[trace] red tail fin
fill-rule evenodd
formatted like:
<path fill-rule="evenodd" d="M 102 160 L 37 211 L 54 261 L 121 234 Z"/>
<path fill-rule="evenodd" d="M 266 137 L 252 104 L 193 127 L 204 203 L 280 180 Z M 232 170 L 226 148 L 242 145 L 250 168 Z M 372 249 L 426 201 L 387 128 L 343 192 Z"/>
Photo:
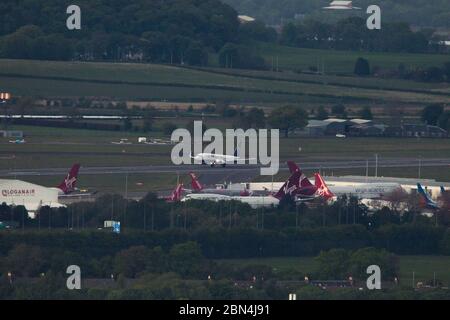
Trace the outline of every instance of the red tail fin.
<path fill-rule="evenodd" d="M 74 164 L 66 177 L 61 183 L 58 187 L 60 189 L 66 194 L 73 192 L 75 190 L 77 179 L 78 173 L 80 166 L 80 164 Z"/>
<path fill-rule="evenodd" d="M 287 163 L 291 174 L 295 173 L 296 171 L 300 171 L 300 170 L 296 163 L 292 161 L 288 161 Z"/>
<path fill-rule="evenodd" d="M 299 189 L 301 176 L 300 171 L 295 171 L 283 185 L 280 189 L 274 196 L 276 198 L 280 200 L 284 198 L 289 195 L 290 196 L 296 195 L 295 194 L 295 192 Z"/>
<path fill-rule="evenodd" d="M 199 191 L 200 191 L 204 188 L 198 180 L 195 174 L 191 172 L 189 174 L 191 178 L 191 185 L 193 190 L 198 192 Z"/>
<path fill-rule="evenodd" d="M 181 200 L 183 188 L 183 184 L 178 184 L 174 191 L 172 193 L 166 200 L 169 202 L 177 202 Z"/>
<path fill-rule="evenodd" d="M 319 173 L 315 173 L 315 184 L 317 188 L 317 194 L 327 200 L 334 197 L 335 196 L 329 189 L 321 175 Z"/>
<path fill-rule="evenodd" d="M 296 163 L 292 161 L 288 161 L 287 163 L 290 170 L 290 173 L 293 174 L 296 172 L 299 172 L 301 176 L 300 179 L 300 187 L 304 188 L 313 186 L 313 185 L 309 180 L 303 173 L 301 169 L 298 167 Z"/>

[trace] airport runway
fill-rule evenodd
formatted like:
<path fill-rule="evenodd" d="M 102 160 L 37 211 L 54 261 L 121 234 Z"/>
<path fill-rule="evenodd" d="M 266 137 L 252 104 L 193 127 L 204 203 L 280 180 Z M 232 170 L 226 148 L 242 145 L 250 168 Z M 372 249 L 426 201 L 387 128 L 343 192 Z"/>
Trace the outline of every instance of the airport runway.
<path fill-rule="evenodd" d="M 207 180 L 224 181 L 248 181 L 259 174 L 260 165 L 229 165 L 225 168 L 219 167 L 212 168 L 208 166 L 196 165 L 152 165 L 148 166 L 132 166 L 110 167 L 81 167 L 80 175 L 124 174 L 142 174 L 161 173 L 184 174 L 193 171 L 203 176 L 207 175 L 211 177 Z M 378 164 L 378 168 L 388 167 L 392 168 L 413 167 L 418 167 L 419 165 L 423 167 L 450 166 L 450 159 L 446 158 L 424 159 L 409 159 L 401 158 L 393 159 L 379 159 Z M 317 170 L 366 168 L 367 164 L 367 160 L 328 160 L 330 161 L 308 162 L 297 161 L 303 170 Z M 38 176 L 61 175 L 67 174 L 68 168 L 40 168 L 38 169 L 17 169 L 13 171 L 9 170 L 0 170 L 0 177 L 9 179 L 16 178 L 23 176 Z M 280 163 L 280 171 L 285 171 L 288 169 L 286 163 Z M 375 167 L 375 161 L 371 160 L 368 164 L 370 169 Z"/>

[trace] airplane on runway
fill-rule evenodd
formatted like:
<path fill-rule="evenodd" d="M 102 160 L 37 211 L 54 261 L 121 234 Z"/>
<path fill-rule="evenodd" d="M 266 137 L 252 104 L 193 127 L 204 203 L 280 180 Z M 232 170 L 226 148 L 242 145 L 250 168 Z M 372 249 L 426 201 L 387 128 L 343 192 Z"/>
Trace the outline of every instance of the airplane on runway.
<path fill-rule="evenodd" d="M 219 194 L 210 194 L 194 193 L 186 195 L 181 201 L 183 202 L 191 200 L 196 200 L 223 201 L 230 201 L 234 200 L 249 204 L 254 209 L 266 207 L 273 207 L 279 205 L 280 201 L 288 197 L 293 197 L 298 188 L 301 175 L 299 171 L 295 171 L 291 176 L 283 185 L 276 194 L 267 196 L 231 196 Z"/>
<path fill-rule="evenodd" d="M 233 196 L 249 196 L 250 194 L 249 190 L 245 189 L 233 189 L 221 188 L 223 189 L 217 188 L 204 188 L 204 187 L 199 181 L 195 174 L 192 172 L 188 174 L 191 178 L 191 186 L 192 188 L 191 193 L 215 194 L 219 194 Z"/>
<path fill-rule="evenodd" d="M 9 143 L 18 144 L 24 144 L 26 143 L 25 139 L 21 138 L 23 139 L 10 140 Z"/>
<path fill-rule="evenodd" d="M 247 161 L 254 160 L 254 158 L 242 158 L 238 157 L 238 150 L 236 149 L 234 153 L 234 155 L 216 154 L 210 153 L 200 153 L 194 156 L 190 155 L 192 156 L 190 157 L 196 161 L 201 162 L 202 165 L 208 165 L 212 167 L 214 167 L 217 165 L 224 167 L 228 164 L 233 164 L 237 162 L 238 161 Z"/>

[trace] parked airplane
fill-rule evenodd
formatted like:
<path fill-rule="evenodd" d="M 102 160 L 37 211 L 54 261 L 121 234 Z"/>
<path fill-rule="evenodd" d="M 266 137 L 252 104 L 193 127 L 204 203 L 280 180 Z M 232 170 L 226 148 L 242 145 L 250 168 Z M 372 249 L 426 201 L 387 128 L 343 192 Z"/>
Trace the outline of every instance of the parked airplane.
<path fill-rule="evenodd" d="M 18 144 L 22 144 L 26 143 L 25 139 L 17 139 L 15 140 L 10 140 L 9 143 Z"/>
<path fill-rule="evenodd" d="M 72 193 L 77 190 L 76 187 L 77 179 L 80 166 L 81 165 L 77 163 L 72 166 L 69 172 L 66 177 L 57 187 L 62 194 L 66 195 Z"/>
<path fill-rule="evenodd" d="M 182 202 L 190 200 L 197 200 L 224 201 L 229 201 L 233 200 L 238 201 L 249 204 L 252 208 L 273 207 L 279 205 L 279 201 L 289 196 L 293 197 L 298 188 L 300 177 L 301 176 L 299 171 L 295 171 L 291 176 L 283 185 L 280 189 L 275 195 L 263 196 L 231 196 L 219 194 L 210 194 L 194 193 L 186 195 L 183 199 L 181 199 Z"/>
<path fill-rule="evenodd" d="M 217 165 L 224 167 L 228 164 L 233 164 L 237 162 L 238 161 L 247 161 L 254 160 L 254 158 L 242 158 L 238 157 L 237 152 L 237 148 L 234 153 L 234 155 L 215 154 L 209 153 L 200 153 L 193 157 L 191 156 L 192 159 L 199 162 L 204 165 L 211 165 L 209 166 L 214 167 Z"/>
<path fill-rule="evenodd" d="M 380 199 L 389 194 L 401 188 L 401 185 L 397 183 L 390 183 L 376 182 L 374 183 L 367 183 L 355 185 L 343 186 L 332 186 L 326 187 L 335 197 L 346 196 L 350 197 L 351 196 L 361 199 Z M 319 190 L 321 185 L 326 185 L 324 180 L 320 174 L 315 174 L 315 183 L 313 186 L 308 178 L 302 174 L 300 168 L 293 162 L 288 162 L 288 165 L 291 172 L 298 170 L 301 174 L 303 178 L 301 180 L 301 185 L 297 191 L 296 198 L 299 201 L 308 201 L 320 196 L 321 190 Z"/>
<path fill-rule="evenodd" d="M 420 204 L 424 207 L 428 209 L 439 209 L 439 204 L 431 198 L 431 197 L 428 192 L 427 193 L 419 182 L 417 185 L 418 192 L 420 196 Z M 441 187 L 441 192 L 443 189 L 443 187 Z"/>
<path fill-rule="evenodd" d="M 181 183 L 177 185 L 177 186 L 173 191 L 171 195 L 165 198 L 166 202 L 172 203 L 180 201 L 182 197 L 183 188 L 183 184 Z"/>
<path fill-rule="evenodd" d="M 192 188 L 191 193 L 215 194 L 219 194 L 233 196 L 249 196 L 250 192 L 246 189 L 245 188 L 241 189 L 233 189 L 221 188 L 223 189 L 215 188 L 204 188 L 204 187 L 199 181 L 195 174 L 191 172 L 189 174 L 191 178 L 191 186 Z"/>
<path fill-rule="evenodd" d="M 92 191 L 84 189 L 80 189 L 76 187 L 78 179 L 78 173 L 81 165 L 77 163 L 72 166 L 69 172 L 62 182 L 55 188 L 58 192 L 60 198 L 72 198 L 77 197 L 90 196 L 96 193 L 96 191 Z"/>

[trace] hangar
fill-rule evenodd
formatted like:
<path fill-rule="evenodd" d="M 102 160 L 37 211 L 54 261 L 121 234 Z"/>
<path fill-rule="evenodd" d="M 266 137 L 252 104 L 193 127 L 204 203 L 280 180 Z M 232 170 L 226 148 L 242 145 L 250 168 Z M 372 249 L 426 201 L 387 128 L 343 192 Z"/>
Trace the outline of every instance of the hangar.
<path fill-rule="evenodd" d="M 66 207 L 58 202 L 58 189 L 54 188 L 49 188 L 19 180 L 12 180 L 0 179 L 0 204 L 5 203 L 10 206 L 17 206 L 22 205 L 26 208 L 28 212 L 35 213 L 43 206 L 48 206 L 52 208 Z"/>

